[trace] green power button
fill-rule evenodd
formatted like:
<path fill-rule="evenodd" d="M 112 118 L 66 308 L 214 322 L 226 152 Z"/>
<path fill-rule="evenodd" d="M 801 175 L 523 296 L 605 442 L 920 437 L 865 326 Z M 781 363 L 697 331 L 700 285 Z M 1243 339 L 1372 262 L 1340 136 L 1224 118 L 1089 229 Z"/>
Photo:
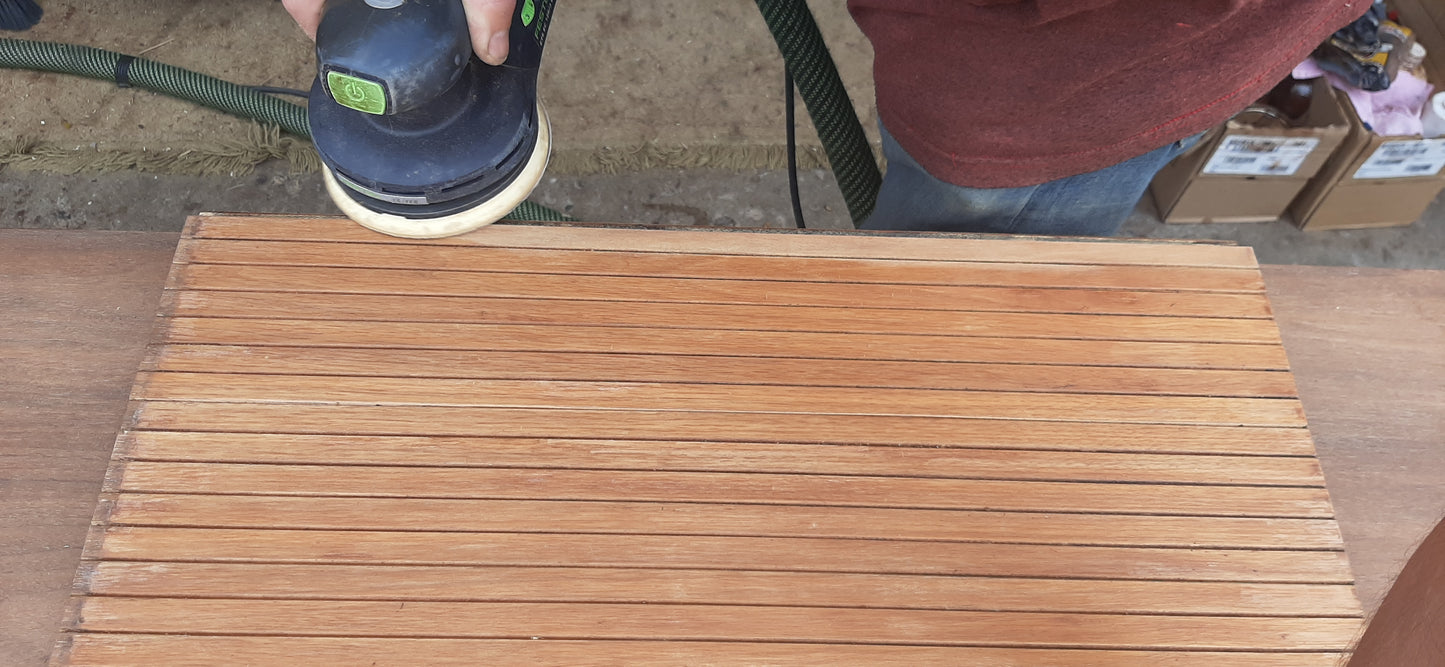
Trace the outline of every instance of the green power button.
<path fill-rule="evenodd" d="M 385 90 L 379 83 L 334 71 L 327 74 L 327 85 L 333 98 L 338 103 L 349 108 L 366 113 L 380 115 L 385 113 L 387 109 Z"/>

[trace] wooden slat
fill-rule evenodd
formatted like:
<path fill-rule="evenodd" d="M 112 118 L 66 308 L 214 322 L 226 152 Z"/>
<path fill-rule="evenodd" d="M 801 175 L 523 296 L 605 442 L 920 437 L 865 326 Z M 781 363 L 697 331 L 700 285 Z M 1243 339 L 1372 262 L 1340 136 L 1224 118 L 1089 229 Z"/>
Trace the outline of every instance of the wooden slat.
<path fill-rule="evenodd" d="M 434 350 L 422 356 L 406 350 L 203 345 L 171 345 L 156 351 L 151 363 L 154 370 L 171 371 L 381 377 L 407 377 L 652 382 L 689 382 L 704 377 L 714 384 L 747 384 L 797 386 L 848 386 L 1041 392 L 1294 398 L 1293 378 L 1287 372 L 1273 371 L 967 363 L 830 359 L 800 359 L 599 353 L 520 352 Z"/>
<path fill-rule="evenodd" d="M 449 567 L 203 563 L 157 563 L 105 561 L 82 573 L 93 595 L 141 597 L 429 601 L 588 602 L 850 607 L 871 608 L 1318 617 L 1328 611 L 1357 615 L 1359 607 L 1348 585 L 1045 579 L 710 570 L 511 567 Z"/>
<path fill-rule="evenodd" d="M 448 500 L 410 498 L 357 498 L 124 494 L 118 496 L 110 517 L 111 525 L 308 530 L 336 530 L 490 532 L 808 537 L 1125 546 L 1308 549 L 1344 549 L 1336 525 L 1331 520 L 1094 515 L 757 505 L 635 502 Z"/>
<path fill-rule="evenodd" d="M 762 331 L 835 332 L 949 336 L 1177 342 L 1206 342 L 1279 344 L 1277 328 L 1268 320 L 1220 318 L 938 311 L 856 310 L 848 308 L 570 301 L 557 299 L 507 299 L 478 297 L 397 296 L 340 294 L 286 294 L 239 292 L 169 291 L 166 307 L 179 317 L 199 317 L 218 312 L 233 318 L 331 321 L 555 325 Z"/>
<path fill-rule="evenodd" d="M 1358 619 L 1276 618 L 1265 624 L 1254 618 L 1122 615 L 1078 615 L 1042 613 L 991 614 L 987 612 L 813 608 L 618 604 L 413 602 L 401 606 L 390 602 L 338 601 L 145 599 L 94 597 L 84 600 L 80 630 L 106 632 L 269 634 L 283 636 L 355 636 L 465 638 L 518 638 L 531 635 L 557 639 L 604 639 L 795 641 L 830 643 L 934 643 L 947 645 L 1124 648 L 1248 649 L 1322 651 L 1347 643 L 1358 629 Z"/>
<path fill-rule="evenodd" d="M 490 534 L 407 532 L 110 527 L 97 555 L 104 559 L 154 561 L 249 562 L 473 566 L 493 565 L 792 571 L 1101 579 L 1347 584 L 1352 580 L 1343 552 L 1150 548 L 789 538 L 691 536 L 684 540 L 669 536 L 626 535 Z"/>
<path fill-rule="evenodd" d="M 329 403 L 371 405 L 705 411 L 850 415 L 883 415 L 1001 419 L 1303 427 L 1306 421 L 1296 399 L 1115 395 L 1097 396 L 1057 393 L 960 391 L 883 388 L 816 387 L 805 390 L 782 390 L 772 386 L 630 382 L 618 383 L 559 381 L 261 375 L 165 372 L 141 375 L 137 399 L 266 403 Z"/>
<path fill-rule="evenodd" d="M 1258 268 L 1251 248 L 1238 246 L 1190 243 L 1033 239 L 1008 239 L 930 234 L 895 234 L 847 235 L 772 233 L 761 231 L 602 228 L 516 224 L 493 225 L 466 235 L 426 241 L 400 239 L 372 232 L 345 220 L 309 217 L 290 220 L 278 217 L 204 216 L 196 219 L 190 237 L 259 240 L 311 241 L 439 246 L 501 246 L 527 248 L 630 251 L 798 257 L 846 257 L 948 261 L 979 261 L 1008 262 L 1218 267 L 1248 269 Z"/>
<path fill-rule="evenodd" d="M 150 402 L 136 413 L 135 428 L 143 430 L 290 434 L 468 436 L 752 442 L 767 441 L 877 445 L 901 445 L 1001 449 L 1037 449 L 1091 451 L 1313 456 L 1313 445 L 1306 430 L 1284 428 L 992 420 L 961 420 L 957 418 L 691 412 L 536 409 L 513 409 L 275 404 Z"/>
<path fill-rule="evenodd" d="M 350 466 L 341 471 L 332 466 L 167 463 L 134 461 L 128 465 L 119 491 L 156 493 L 279 494 L 431 498 L 605 500 L 668 502 L 728 502 L 750 504 L 808 504 L 824 506 L 1158 514 L 1166 515 L 1328 518 L 1333 515 L 1324 489 L 1304 487 L 1252 487 L 1112 484 L 938 479 L 632 471 L 623 477 L 613 471 L 510 469 L 425 468 Z"/>
<path fill-rule="evenodd" d="M 1050 289 L 998 287 L 763 281 L 465 272 L 441 272 L 428 269 L 402 269 L 248 266 L 191 264 L 178 274 L 172 289 L 299 293 L 485 297 L 582 300 L 587 301 L 842 307 L 861 309 L 890 309 L 1186 316 L 1268 319 L 1268 304 L 1263 294 L 1232 294 L 1103 290 L 1082 288 Z"/>
<path fill-rule="evenodd" d="M 130 456 L 137 460 L 209 462 L 405 466 L 547 468 L 797 473 L 989 479 L 1012 479 L 1217 484 L 1223 479 L 1238 485 L 1325 486 L 1317 459 L 1305 456 L 1249 456 L 970 449 L 952 449 L 940 453 L 936 447 L 886 447 L 776 443 L 418 437 L 336 436 L 138 431 L 123 436 Z"/>
<path fill-rule="evenodd" d="M 683 260 L 672 254 L 624 251 L 536 249 L 507 247 L 386 244 L 192 239 L 185 241 L 177 253 L 191 264 L 224 264 L 355 267 L 439 271 L 497 271 L 523 274 L 650 277 L 891 284 L 896 285 L 956 285 L 1046 288 L 1057 287 L 1158 291 L 1259 293 L 1264 289 L 1257 273 L 1249 270 L 1166 266 L 1118 266 L 1091 264 L 1047 264 L 1028 259 L 1024 262 L 954 261 L 946 262 L 850 258 L 783 257 L 688 254 Z"/>
<path fill-rule="evenodd" d="M 791 358 L 1013 363 L 1036 364 L 1043 360 L 1053 364 L 1149 367 L 1280 370 L 1289 368 L 1283 348 L 1277 345 L 1182 342 L 1112 341 L 838 333 L 678 329 L 636 327 L 425 323 L 426 336 L 418 336 L 416 326 L 403 322 L 342 322 L 300 319 L 244 320 L 202 317 L 171 317 L 164 343 L 329 347 L 419 350 L 482 350 L 625 353 L 677 355 L 752 356 L 764 358 Z"/>
<path fill-rule="evenodd" d="M 178 656 L 194 656 L 197 666 L 221 658 L 245 664 L 303 664 L 321 667 L 350 667 L 357 664 L 406 667 L 416 664 L 417 656 L 427 656 L 430 663 L 453 665 L 574 665 L 598 662 L 626 665 L 757 664 L 824 667 L 852 662 L 873 665 L 1013 667 L 1020 664 L 1065 667 L 1153 667 L 1164 663 L 1175 667 L 1212 667 L 1224 664 L 1239 667 L 1338 667 L 1344 654 L 1315 652 L 1257 653 L 1190 651 L 1095 650 L 803 644 L 724 642 L 644 642 L 640 641 L 530 640 L 378 639 L 289 637 L 280 642 L 273 638 L 94 634 L 76 636 L 72 664 L 118 667 L 151 667 L 163 661 L 175 664 Z"/>

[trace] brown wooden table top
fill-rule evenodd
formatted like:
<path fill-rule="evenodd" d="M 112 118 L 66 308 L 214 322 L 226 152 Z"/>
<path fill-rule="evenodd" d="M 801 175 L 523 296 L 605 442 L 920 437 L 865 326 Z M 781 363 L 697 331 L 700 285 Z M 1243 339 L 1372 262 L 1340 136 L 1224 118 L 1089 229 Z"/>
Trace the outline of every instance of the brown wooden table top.
<path fill-rule="evenodd" d="M 1020 650 L 1070 660 L 1217 656 L 1209 650 L 1263 649 L 1258 664 L 1324 664 L 1351 639 L 1356 619 L 1333 519 L 1298 409 L 1252 258 L 1234 248 L 1150 245 L 806 237 L 750 234 L 497 228 L 496 244 L 374 244 L 337 226 L 265 221 L 211 219 L 187 242 L 163 308 L 175 316 L 136 386 L 141 409 L 120 446 L 133 461 L 110 484 L 109 531 L 83 572 L 90 591 L 77 658 L 177 649 L 164 633 L 293 634 L 287 649 L 412 659 L 418 650 L 496 650 L 512 658 L 570 662 L 589 654 L 728 659 L 1001 660 Z M 7 357 L 19 359 L 0 408 L 17 428 L 1 454 L 17 463 L 4 478 L 8 581 L 0 624 L 23 630 L 0 660 L 41 661 L 50 649 L 133 371 L 138 364 L 174 235 L 0 232 L 17 261 L 4 267 Z M 1265 273 L 1367 610 L 1443 505 L 1438 447 L 1442 290 L 1440 274 L 1273 267 Z M 182 642 L 186 648 L 268 656 L 266 641 L 233 637 Z"/>

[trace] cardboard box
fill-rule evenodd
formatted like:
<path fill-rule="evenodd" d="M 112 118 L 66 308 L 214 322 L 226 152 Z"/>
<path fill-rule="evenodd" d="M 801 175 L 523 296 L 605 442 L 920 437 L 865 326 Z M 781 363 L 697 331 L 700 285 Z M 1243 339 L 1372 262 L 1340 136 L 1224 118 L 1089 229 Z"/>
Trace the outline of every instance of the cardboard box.
<path fill-rule="evenodd" d="M 1340 95 L 1351 124 L 1349 134 L 1333 157 L 1290 205 L 1289 213 L 1297 225 L 1306 230 L 1317 230 L 1404 226 L 1417 221 L 1445 186 L 1445 139 L 1424 139 L 1420 137 L 1380 137 L 1364 127 L 1348 98 Z M 1417 39 L 1427 47 L 1427 68 L 1438 91 L 1443 89 L 1438 72 L 1445 72 L 1445 33 L 1445 11 L 1430 1 L 1410 0 L 1390 3 L 1400 14 L 1403 23 L 1414 31 Z"/>
<path fill-rule="evenodd" d="M 1381 137 L 1366 129 L 1355 115 L 1350 134 L 1333 159 L 1306 187 L 1289 207 L 1290 215 L 1298 226 L 1306 230 L 1345 229 L 1410 225 L 1420 217 L 1445 186 L 1445 139 L 1421 139 L 1417 137 Z"/>
<path fill-rule="evenodd" d="M 1171 162 L 1154 178 L 1149 190 L 1165 223 L 1233 222 L 1267 222 L 1279 219 L 1299 192 L 1325 164 L 1350 131 L 1348 118 L 1332 88 L 1321 79 L 1315 82 L 1312 102 L 1299 127 L 1259 127 L 1232 120 L 1209 132 L 1194 149 Z"/>

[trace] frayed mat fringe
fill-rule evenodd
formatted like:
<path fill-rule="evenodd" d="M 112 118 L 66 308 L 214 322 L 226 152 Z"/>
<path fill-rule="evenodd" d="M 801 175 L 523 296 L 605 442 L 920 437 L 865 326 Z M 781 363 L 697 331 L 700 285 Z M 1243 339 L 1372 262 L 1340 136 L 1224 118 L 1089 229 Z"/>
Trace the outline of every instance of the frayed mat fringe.
<path fill-rule="evenodd" d="M 67 147 L 43 142 L 33 137 L 18 137 L 0 145 L 0 165 L 22 170 L 69 174 L 134 170 L 147 173 L 196 176 L 211 175 L 245 176 L 260 164 L 273 160 L 286 162 L 293 173 L 310 173 L 320 170 L 321 161 L 309 141 L 281 133 L 277 127 L 252 125 L 244 139 L 192 144 L 158 149 L 113 147 Z M 651 143 L 637 146 L 555 150 L 547 171 L 560 175 L 618 174 L 657 169 L 712 169 L 729 171 L 786 169 L 786 148 L 781 145 L 720 145 L 662 146 Z M 798 146 L 799 169 L 828 169 L 828 160 L 820 146 Z"/>

